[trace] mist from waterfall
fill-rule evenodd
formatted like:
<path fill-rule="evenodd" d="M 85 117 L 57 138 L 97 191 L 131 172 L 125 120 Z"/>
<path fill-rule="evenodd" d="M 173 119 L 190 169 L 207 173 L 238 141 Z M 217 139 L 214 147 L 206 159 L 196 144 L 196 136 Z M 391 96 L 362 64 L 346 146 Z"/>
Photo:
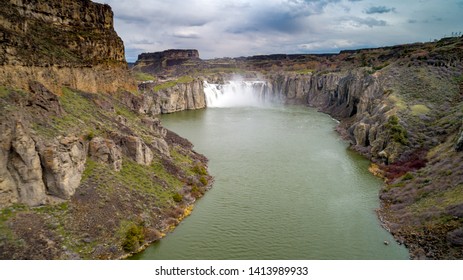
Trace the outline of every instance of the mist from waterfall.
<path fill-rule="evenodd" d="M 221 108 L 234 107 L 261 107 L 269 103 L 268 99 L 266 97 L 268 91 L 268 87 L 266 81 L 255 81 L 233 80 L 228 82 L 225 84 L 212 84 L 205 81 L 204 84 L 204 89 L 207 107 L 217 107 Z"/>

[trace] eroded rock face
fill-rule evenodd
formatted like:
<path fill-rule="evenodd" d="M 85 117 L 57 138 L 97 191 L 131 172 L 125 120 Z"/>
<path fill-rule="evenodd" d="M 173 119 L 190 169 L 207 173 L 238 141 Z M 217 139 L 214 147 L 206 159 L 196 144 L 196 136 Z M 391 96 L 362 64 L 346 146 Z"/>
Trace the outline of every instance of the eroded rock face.
<path fill-rule="evenodd" d="M 169 147 L 166 141 L 162 138 L 154 137 L 151 143 L 151 145 L 163 155 L 169 157 L 170 157 Z"/>
<path fill-rule="evenodd" d="M 190 83 L 184 84 L 180 84 L 175 86 L 159 92 L 158 94 L 160 97 L 160 107 L 161 113 L 170 113 L 178 111 L 193 109 L 197 109 L 204 108 L 206 105 L 203 86 L 201 81 L 197 81 Z"/>
<path fill-rule="evenodd" d="M 36 149 L 36 144 L 29 134 L 20 118 L 12 120 L 1 119 L 1 128 L 2 133 L 0 140 L 1 147 L 0 154 L 0 202 L 4 205 L 10 205 L 17 202 L 24 203 L 30 205 L 39 205 L 43 203 L 46 197 L 46 188 L 42 176 L 42 169 L 39 155 Z"/>
<path fill-rule="evenodd" d="M 145 93 L 137 101 L 133 103 L 139 112 L 153 115 L 177 112 L 177 111 L 201 109 L 206 107 L 206 98 L 205 98 L 203 82 L 200 78 L 188 83 L 181 83 L 168 88 L 157 91 L 153 90 L 154 85 L 145 85 L 140 88 Z"/>
<path fill-rule="evenodd" d="M 83 141 L 78 138 L 73 136 L 69 136 L 54 141 L 50 143 L 39 144 L 40 158 L 41 156 L 44 173 L 44 180 L 46 181 L 48 193 L 59 198 L 68 199 L 74 194 L 77 187 L 79 186 L 83 170 L 84 172 L 87 153 L 87 146 Z"/>
<path fill-rule="evenodd" d="M 90 141 L 89 146 L 89 154 L 91 158 L 99 162 L 105 163 L 111 166 L 112 169 L 116 171 L 120 171 L 122 167 L 122 155 L 121 148 L 116 145 L 113 141 L 109 139 L 105 139 L 101 137 L 95 137 Z"/>
<path fill-rule="evenodd" d="M 117 146 L 121 147 L 122 153 L 136 162 L 136 163 L 146 165 L 150 165 L 154 157 L 153 153 L 144 141 L 140 138 L 136 136 L 132 135 L 126 135 L 118 133 L 112 133 L 111 138 Z"/>
<path fill-rule="evenodd" d="M 366 146 L 369 144 L 368 140 L 369 125 L 368 125 L 364 123 L 360 123 L 356 125 L 354 129 L 354 134 L 356 145 L 365 146 Z"/>

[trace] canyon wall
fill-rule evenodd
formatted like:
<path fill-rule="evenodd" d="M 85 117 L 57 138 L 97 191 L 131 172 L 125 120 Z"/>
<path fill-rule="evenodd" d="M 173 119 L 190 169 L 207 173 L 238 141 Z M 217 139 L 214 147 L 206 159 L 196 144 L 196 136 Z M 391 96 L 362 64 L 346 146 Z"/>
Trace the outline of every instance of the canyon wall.
<path fill-rule="evenodd" d="M 153 83 L 144 83 L 139 85 L 139 89 L 142 95 L 136 105 L 134 105 L 134 109 L 142 113 L 158 115 L 156 114 L 163 114 L 176 112 L 186 110 L 192 110 L 206 108 L 206 101 L 204 91 L 203 81 L 201 78 L 197 78 L 190 81 L 178 83 L 173 81 L 171 85 L 160 87 Z M 167 85 L 170 82 L 166 82 Z"/>
<path fill-rule="evenodd" d="M 114 92 L 119 89 L 136 90 L 135 86 L 129 77 L 125 60 L 123 42 L 114 30 L 113 23 L 113 12 L 108 5 L 94 3 L 88 0 L 78 2 L 69 0 L 63 1 L 10 0 L 3 2 L 0 14 L 0 83 L 7 86 L 25 89 L 30 81 L 39 81 L 57 94 L 61 85 L 92 92 Z"/>
<path fill-rule="evenodd" d="M 404 151 L 399 143 L 391 140 L 391 134 L 385 125 L 389 117 L 396 113 L 387 98 L 387 91 L 382 85 L 381 77 L 369 74 L 364 71 L 355 71 L 320 74 L 313 74 L 297 75 L 293 74 L 283 75 L 275 75 L 268 77 L 268 90 L 270 99 L 281 100 L 286 104 L 295 104 L 308 105 L 329 114 L 336 119 L 344 121 L 341 126 L 343 127 L 343 135 L 353 144 L 353 148 L 374 160 L 391 163 L 398 160 Z"/>

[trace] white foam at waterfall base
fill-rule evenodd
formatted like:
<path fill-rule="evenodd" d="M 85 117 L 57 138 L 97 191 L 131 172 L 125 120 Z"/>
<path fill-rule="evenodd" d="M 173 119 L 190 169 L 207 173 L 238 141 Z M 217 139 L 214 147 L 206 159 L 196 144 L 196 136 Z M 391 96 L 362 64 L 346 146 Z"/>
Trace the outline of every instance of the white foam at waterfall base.
<path fill-rule="evenodd" d="M 204 83 L 204 90 L 206 98 L 207 107 L 217 107 L 221 108 L 232 107 L 260 107 L 265 105 L 266 83 L 263 81 L 243 81 L 239 80 L 237 81 L 230 81 L 225 84 L 211 84 L 206 81 Z"/>

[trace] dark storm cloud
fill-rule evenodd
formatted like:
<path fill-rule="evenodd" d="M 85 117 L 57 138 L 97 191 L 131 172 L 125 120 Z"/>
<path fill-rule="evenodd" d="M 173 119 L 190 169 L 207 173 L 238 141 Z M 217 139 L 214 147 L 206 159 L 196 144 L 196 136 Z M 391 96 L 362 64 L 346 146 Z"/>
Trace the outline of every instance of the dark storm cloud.
<path fill-rule="evenodd" d="M 389 8 L 385 6 L 374 6 L 365 10 L 365 13 L 368 14 L 382 14 L 392 12 L 396 11 L 395 10 L 395 8 Z"/>
<path fill-rule="evenodd" d="M 386 26 L 387 24 L 387 22 L 383 20 L 378 20 L 374 18 L 355 18 L 354 21 L 358 23 L 359 26 L 363 25 L 373 28 L 371 27 L 380 26 Z"/>
<path fill-rule="evenodd" d="M 342 0 L 286 0 L 286 1 L 274 3 L 269 2 L 269 5 L 244 5 L 247 11 L 243 11 L 244 18 L 242 22 L 238 22 L 225 30 L 229 33 L 239 34 L 258 32 L 277 32 L 293 34 L 303 31 L 307 28 L 304 23 L 305 20 L 312 15 L 321 14 L 326 6 L 332 3 L 340 2 Z"/>

